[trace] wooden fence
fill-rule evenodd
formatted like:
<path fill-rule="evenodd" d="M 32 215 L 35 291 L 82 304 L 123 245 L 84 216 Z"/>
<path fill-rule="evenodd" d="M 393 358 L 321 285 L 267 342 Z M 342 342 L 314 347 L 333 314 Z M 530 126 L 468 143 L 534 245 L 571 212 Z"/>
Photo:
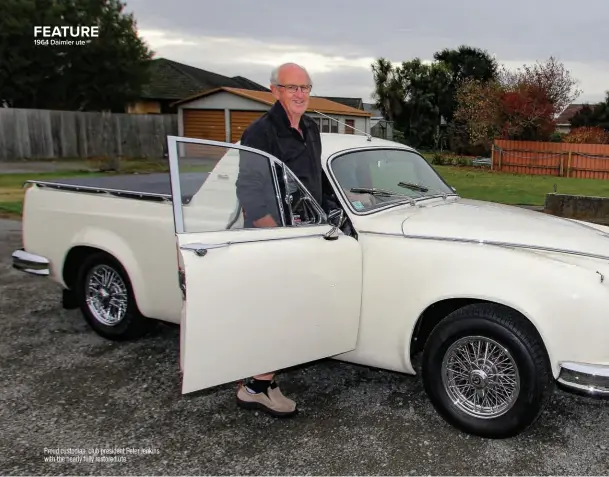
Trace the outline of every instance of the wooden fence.
<path fill-rule="evenodd" d="M 525 141 L 495 140 L 492 149 L 492 170 L 521 174 L 550 175 L 564 177 L 598 179 L 609 179 L 609 145 L 603 144 L 578 144 L 547 142 Z"/>
<path fill-rule="evenodd" d="M 96 157 L 163 157 L 166 151 L 166 136 L 178 134 L 177 115 L 141 114 L 123 114 L 25 109 L 0 108 L 0 162 L 25 159 L 91 158 Z"/>

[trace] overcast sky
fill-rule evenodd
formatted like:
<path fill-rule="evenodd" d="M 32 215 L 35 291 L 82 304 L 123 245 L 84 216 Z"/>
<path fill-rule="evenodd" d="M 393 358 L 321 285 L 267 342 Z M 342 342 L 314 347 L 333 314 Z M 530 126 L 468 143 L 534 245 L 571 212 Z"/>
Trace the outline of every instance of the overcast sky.
<path fill-rule="evenodd" d="M 270 70 L 276 65 L 288 61 L 298 62 L 306 67 L 313 77 L 315 95 L 360 97 L 369 102 L 373 84 L 370 64 L 381 55 L 395 62 L 407 61 L 415 57 L 430 61 L 434 52 L 444 48 L 455 48 L 462 44 L 483 48 L 495 55 L 498 61 L 512 68 L 554 56 L 564 63 L 578 81 L 583 92 L 577 102 L 600 101 L 609 87 L 609 55 L 607 51 L 609 36 L 609 0 L 513 0 L 501 2 L 485 0 L 300 0 L 127 0 L 127 10 L 134 12 L 140 33 L 157 55 L 228 76 L 242 75 L 268 87 Z"/>

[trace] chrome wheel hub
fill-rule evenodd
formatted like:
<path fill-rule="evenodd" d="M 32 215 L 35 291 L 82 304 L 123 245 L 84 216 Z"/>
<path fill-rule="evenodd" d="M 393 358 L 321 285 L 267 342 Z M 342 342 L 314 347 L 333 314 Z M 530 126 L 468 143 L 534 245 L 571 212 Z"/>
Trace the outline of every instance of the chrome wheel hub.
<path fill-rule="evenodd" d="M 121 322 L 125 315 L 127 310 L 128 300 L 127 288 L 125 283 L 117 272 L 109 266 L 105 265 L 98 265 L 93 268 L 87 276 L 86 283 L 86 302 L 93 316 L 101 323 L 108 326 L 113 326 Z"/>
<path fill-rule="evenodd" d="M 513 405 L 517 399 L 520 388 L 520 378 L 516 364 L 510 352 L 504 347 L 495 341 L 485 337 L 466 337 L 457 341 L 447 350 L 442 363 L 442 379 L 444 387 L 450 399 L 461 411 L 478 418 L 495 418 L 507 412 Z"/>

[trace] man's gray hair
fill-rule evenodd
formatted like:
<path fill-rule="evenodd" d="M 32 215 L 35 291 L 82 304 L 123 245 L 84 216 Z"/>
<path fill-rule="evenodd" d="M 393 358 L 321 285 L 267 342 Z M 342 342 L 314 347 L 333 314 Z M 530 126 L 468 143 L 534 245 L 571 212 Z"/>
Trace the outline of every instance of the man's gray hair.
<path fill-rule="evenodd" d="M 294 63 L 284 63 L 273 69 L 271 73 L 270 80 L 271 84 L 276 86 L 279 81 L 278 77 L 281 69 L 287 66 L 295 66 L 299 68 L 305 72 L 308 78 L 309 84 L 313 84 L 311 78 L 307 70 L 302 66 L 298 64 Z"/>

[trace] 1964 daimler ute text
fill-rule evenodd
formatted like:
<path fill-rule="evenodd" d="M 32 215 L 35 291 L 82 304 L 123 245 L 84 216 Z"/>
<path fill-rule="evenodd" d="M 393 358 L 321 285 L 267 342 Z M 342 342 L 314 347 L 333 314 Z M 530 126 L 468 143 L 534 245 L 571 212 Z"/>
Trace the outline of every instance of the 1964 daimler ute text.
<path fill-rule="evenodd" d="M 185 393 L 327 357 L 419 376 L 432 403 L 443 417 L 461 430 L 483 436 L 504 437 L 520 433 L 537 419 L 558 381 L 569 389 L 596 395 L 609 395 L 609 227 L 581 223 L 519 208 L 461 198 L 415 150 L 403 145 L 362 135 L 322 134 L 325 203 L 319 205 L 282 162 L 264 153 L 235 144 L 175 137 L 168 138 L 171 174 L 157 175 L 29 183 L 25 198 L 23 222 L 23 249 L 13 253 L 14 266 L 27 272 L 49 276 L 63 286 L 64 307 L 80 307 L 87 321 L 101 335 L 115 340 L 140 336 L 155 319 L 181 323 L 181 361 Z M 264 210 L 276 219 L 278 227 L 248 228 L 241 210 Z M 256 197 L 256 204 L 243 204 L 244 197 Z M 269 342 L 269 347 L 250 347 L 255 342 Z"/>

